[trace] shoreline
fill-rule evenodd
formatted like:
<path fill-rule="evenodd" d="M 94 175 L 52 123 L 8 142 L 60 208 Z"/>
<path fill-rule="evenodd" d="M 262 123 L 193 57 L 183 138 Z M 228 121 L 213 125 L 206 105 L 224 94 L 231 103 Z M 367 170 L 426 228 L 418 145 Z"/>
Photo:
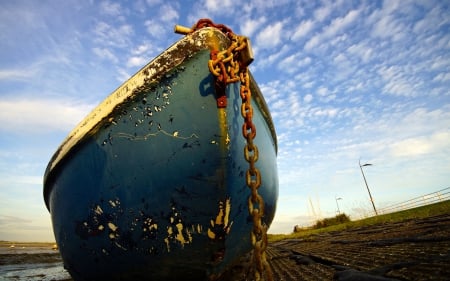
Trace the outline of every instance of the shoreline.
<path fill-rule="evenodd" d="M 58 248 L 56 242 L 27 242 L 7 241 L 2 241 L 4 240 L 0 241 L 0 248 L 26 248 L 30 247 L 35 248 L 48 248 L 53 250 L 57 250 Z"/>

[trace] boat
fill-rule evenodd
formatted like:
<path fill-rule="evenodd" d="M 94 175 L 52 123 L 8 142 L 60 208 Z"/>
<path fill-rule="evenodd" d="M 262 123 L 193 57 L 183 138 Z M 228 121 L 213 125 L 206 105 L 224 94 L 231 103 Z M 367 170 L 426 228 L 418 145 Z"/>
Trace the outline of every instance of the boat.
<path fill-rule="evenodd" d="M 276 132 L 265 100 L 247 66 L 253 59 L 250 42 L 247 37 L 235 35 L 228 27 L 203 19 L 191 28 L 177 26 L 176 31 L 184 36 L 146 65 L 108 96 L 72 130 L 51 158 L 44 175 L 43 192 L 45 203 L 51 217 L 54 235 L 65 267 L 75 281 L 104 280 L 217 280 L 232 266 L 249 254 L 264 262 L 264 249 L 256 251 L 266 244 L 266 232 L 274 217 L 278 195 L 278 179 L 276 163 L 277 147 Z"/>

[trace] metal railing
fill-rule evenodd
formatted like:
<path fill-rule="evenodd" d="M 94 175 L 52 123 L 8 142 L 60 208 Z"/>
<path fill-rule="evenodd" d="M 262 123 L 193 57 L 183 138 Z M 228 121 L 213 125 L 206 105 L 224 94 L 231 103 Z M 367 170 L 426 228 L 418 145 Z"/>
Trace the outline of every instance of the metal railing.
<path fill-rule="evenodd" d="M 424 195 L 402 202 L 391 205 L 387 207 L 378 209 L 379 214 L 385 214 L 405 210 L 423 206 L 443 201 L 450 200 L 450 187 L 431 193 Z"/>

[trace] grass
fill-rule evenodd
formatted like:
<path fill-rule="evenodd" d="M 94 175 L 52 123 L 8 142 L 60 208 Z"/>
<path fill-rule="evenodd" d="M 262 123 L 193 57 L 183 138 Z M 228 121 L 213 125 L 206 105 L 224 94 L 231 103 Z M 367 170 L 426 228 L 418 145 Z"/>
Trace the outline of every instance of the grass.
<path fill-rule="evenodd" d="M 398 222 L 412 219 L 425 218 L 427 217 L 450 213 L 450 200 L 445 201 L 420 207 L 392 213 L 371 217 L 355 221 L 348 222 L 317 229 L 307 229 L 297 232 L 289 234 L 269 234 L 268 236 L 269 242 L 274 242 L 286 239 L 301 238 L 316 234 L 327 232 L 339 231 L 351 228 L 380 224 Z"/>
<path fill-rule="evenodd" d="M 343 213 L 331 218 L 325 218 L 321 220 L 318 220 L 314 226 L 311 228 L 316 229 L 317 229 L 331 226 L 341 224 L 350 222 L 350 218 L 344 213 Z"/>

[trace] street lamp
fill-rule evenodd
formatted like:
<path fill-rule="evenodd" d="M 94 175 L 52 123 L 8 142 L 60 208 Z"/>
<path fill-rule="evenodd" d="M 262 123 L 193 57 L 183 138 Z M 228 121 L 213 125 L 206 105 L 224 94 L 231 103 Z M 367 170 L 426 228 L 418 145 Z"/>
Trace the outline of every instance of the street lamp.
<path fill-rule="evenodd" d="M 342 200 L 342 198 L 338 197 L 340 198 L 335 197 L 337 208 L 337 212 L 339 216 L 340 214 L 340 208 L 339 210 L 338 200 Z"/>
<path fill-rule="evenodd" d="M 373 165 L 368 163 L 361 165 L 360 161 L 359 159 L 359 164 L 363 178 L 369 194 L 372 205 L 376 215 L 378 215 L 373 199 L 365 177 L 362 167 L 369 166 Z"/>

